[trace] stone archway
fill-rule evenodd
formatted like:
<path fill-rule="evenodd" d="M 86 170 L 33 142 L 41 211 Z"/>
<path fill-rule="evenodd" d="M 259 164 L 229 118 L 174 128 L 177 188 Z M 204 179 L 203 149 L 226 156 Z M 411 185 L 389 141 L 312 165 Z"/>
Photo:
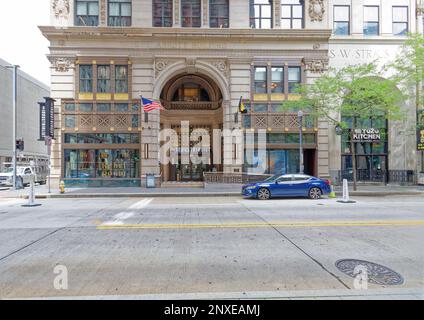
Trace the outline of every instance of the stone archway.
<path fill-rule="evenodd" d="M 185 67 L 183 72 L 177 72 L 179 68 L 171 66 L 167 73 L 169 76 L 166 82 L 160 81 L 156 84 L 157 88 L 162 88 L 160 93 L 154 92 L 154 96 L 159 98 L 165 109 L 160 115 L 160 128 L 174 135 L 169 152 L 171 163 L 161 163 L 161 169 L 163 181 L 202 181 L 204 172 L 213 170 L 222 171 L 222 148 L 218 152 L 212 146 L 219 141 L 214 137 L 213 132 L 224 127 L 225 111 L 229 107 L 229 103 L 224 103 L 224 96 L 229 93 L 223 93 L 220 86 L 213 78 L 201 71 L 201 68 Z M 210 145 L 206 149 L 202 148 L 200 152 L 191 140 L 188 146 L 183 143 L 182 137 L 188 133 L 190 139 L 200 132 L 207 133 Z M 193 163 L 191 156 L 201 153 L 202 163 Z M 218 153 L 221 158 L 220 163 L 216 164 L 213 160 Z M 183 160 L 190 158 L 190 164 Z M 168 152 L 161 148 L 161 153 Z M 174 146 L 176 140 L 178 147 Z M 199 140 L 204 142 L 203 137 Z"/>

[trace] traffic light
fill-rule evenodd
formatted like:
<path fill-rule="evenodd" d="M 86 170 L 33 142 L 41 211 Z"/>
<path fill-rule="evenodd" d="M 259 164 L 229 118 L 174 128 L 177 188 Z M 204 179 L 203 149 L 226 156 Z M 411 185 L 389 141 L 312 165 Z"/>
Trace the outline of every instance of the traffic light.
<path fill-rule="evenodd" d="M 22 139 L 18 139 L 20 140 L 16 140 L 16 150 L 18 151 L 22 151 L 20 152 L 24 151 L 24 140 Z"/>

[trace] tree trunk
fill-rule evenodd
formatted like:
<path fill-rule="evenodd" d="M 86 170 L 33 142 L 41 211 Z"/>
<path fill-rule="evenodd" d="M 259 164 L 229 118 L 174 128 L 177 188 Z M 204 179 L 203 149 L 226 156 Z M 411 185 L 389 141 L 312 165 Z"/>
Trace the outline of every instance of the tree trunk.
<path fill-rule="evenodd" d="M 356 191 L 357 189 L 357 173 L 356 156 L 356 152 L 355 143 L 353 142 L 354 132 L 355 128 L 356 130 L 357 122 L 356 117 L 353 118 L 353 123 L 351 133 L 350 141 L 351 147 L 353 174 L 353 190 Z"/>

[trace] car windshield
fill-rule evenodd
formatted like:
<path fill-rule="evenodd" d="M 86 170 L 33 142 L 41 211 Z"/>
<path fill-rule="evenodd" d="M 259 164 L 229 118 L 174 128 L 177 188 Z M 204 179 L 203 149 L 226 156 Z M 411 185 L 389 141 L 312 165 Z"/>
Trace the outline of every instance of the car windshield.
<path fill-rule="evenodd" d="M 279 178 L 280 177 L 282 176 L 280 175 L 275 175 L 271 177 L 270 177 L 263 181 L 266 182 L 273 182 Z"/>
<path fill-rule="evenodd" d="M 2 170 L 1 173 L 9 173 L 13 172 L 13 168 L 6 168 Z"/>

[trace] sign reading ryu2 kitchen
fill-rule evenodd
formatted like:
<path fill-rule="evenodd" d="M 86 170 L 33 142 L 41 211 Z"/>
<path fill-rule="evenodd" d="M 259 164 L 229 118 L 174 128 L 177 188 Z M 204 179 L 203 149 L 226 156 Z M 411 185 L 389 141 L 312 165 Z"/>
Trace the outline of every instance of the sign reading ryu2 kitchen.
<path fill-rule="evenodd" d="M 372 128 L 368 128 L 366 129 L 354 129 L 352 138 L 353 142 L 379 142 L 381 139 L 381 133 L 380 129 Z"/>

